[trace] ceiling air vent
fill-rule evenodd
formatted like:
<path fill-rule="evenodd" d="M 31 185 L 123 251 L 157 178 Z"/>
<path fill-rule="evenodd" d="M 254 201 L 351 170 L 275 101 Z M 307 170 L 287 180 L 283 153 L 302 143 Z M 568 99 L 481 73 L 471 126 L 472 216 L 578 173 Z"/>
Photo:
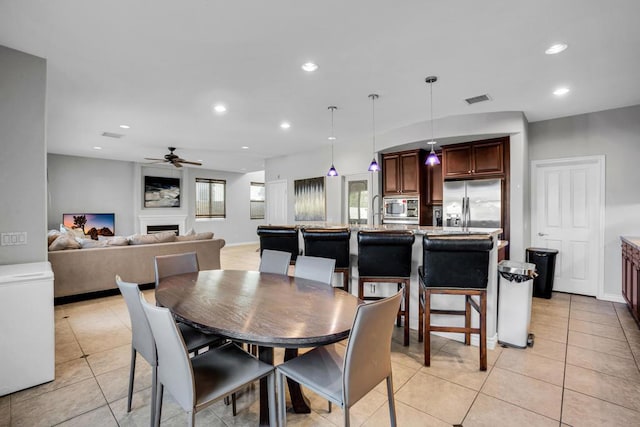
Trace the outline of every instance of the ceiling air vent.
<path fill-rule="evenodd" d="M 473 97 L 465 99 L 466 102 L 470 105 L 481 102 L 483 102 L 491 100 L 491 99 L 487 94 L 483 94 L 483 95 Z"/>
<path fill-rule="evenodd" d="M 104 132 L 103 131 L 102 136 L 106 137 L 115 138 L 121 138 L 125 135 L 111 132 Z"/>

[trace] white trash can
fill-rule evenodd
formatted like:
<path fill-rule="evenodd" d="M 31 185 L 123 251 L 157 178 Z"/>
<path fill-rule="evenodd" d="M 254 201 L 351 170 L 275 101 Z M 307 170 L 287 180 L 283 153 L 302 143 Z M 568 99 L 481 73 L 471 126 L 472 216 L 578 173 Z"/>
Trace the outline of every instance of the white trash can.
<path fill-rule="evenodd" d="M 499 283 L 498 314 L 498 341 L 501 345 L 522 348 L 533 345 L 533 335 L 529 333 L 533 287 L 533 280 L 536 268 L 535 264 L 507 260 L 503 260 L 498 265 L 498 272 L 500 276 Z"/>

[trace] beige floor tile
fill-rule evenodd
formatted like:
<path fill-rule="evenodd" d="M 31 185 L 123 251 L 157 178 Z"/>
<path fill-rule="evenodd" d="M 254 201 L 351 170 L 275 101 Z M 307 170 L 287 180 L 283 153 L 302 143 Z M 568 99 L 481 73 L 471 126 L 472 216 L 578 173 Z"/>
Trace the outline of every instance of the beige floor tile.
<path fill-rule="evenodd" d="M 435 354 L 431 357 L 431 367 L 421 367 L 423 373 L 429 374 L 468 388 L 479 391 L 488 376 L 491 366 L 488 371 L 480 371 L 478 359 L 469 360 L 468 358 L 464 358 L 442 351 Z"/>
<path fill-rule="evenodd" d="M 506 370 L 496 367 L 492 371 L 484 385 L 481 392 L 485 394 L 559 421 L 560 417 L 562 394 L 562 387 L 551 384 Z"/>
<path fill-rule="evenodd" d="M 543 315 L 564 318 L 569 318 L 569 305 L 563 305 L 537 304 L 532 306 L 532 316 Z"/>
<path fill-rule="evenodd" d="M 88 426 L 95 427 L 118 427 L 118 424 L 112 414 L 109 406 L 106 405 L 73 418 L 58 425 L 58 427 L 84 427 Z"/>
<path fill-rule="evenodd" d="M 83 354 L 82 350 L 79 345 L 77 341 L 72 341 L 64 343 L 60 343 L 56 341 L 55 346 L 55 364 L 64 363 L 76 359 L 80 358 Z"/>
<path fill-rule="evenodd" d="M 419 372 L 410 379 L 396 394 L 396 400 L 451 424 L 460 424 L 477 394 L 477 392 L 467 388 L 439 378 Z"/>
<path fill-rule="evenodd" d="M 74 342 L 77 340 L 75 335 L 67 319 L 60 319 L 55 321 L 55 343 L 65 343 Z"/>
<path fill-rule="evenodd" d="M 565 375 L 565 388 L 616 404 L 633 410 L 640 411 L 640 383 L 618 378 L 595 371 L 571 365 L 567 365 Z"/>
<path fill-rule="evenodd" d="M 640 329 L 636 330 L 628 329 L 624 330 L 623 329 L 626 339 L 631 343 L 640 343 Z"/>
<path fill-rule="evenodd" d="M 529 330 L 537 337 L 561 343 L 567 343 L 567 329 L 560 328 L 541 323 L 539 323 L 532 319 Z"/>
<path fill-rule="evenodd" d="M 603 314 L 580 310 L 572 310 L 570 315 L 571 319 L 582 320 L 605 325 L 614 326 L 620 326 L 620 322 L 617 315 L 613 314 Z"/>
<path fill-rule="evenodd" d="M 640 418 L 640 413 L 614 404 L 579 393 L 567 389 L 564 394 L 562 421 L 568 425 L 577 426 L 593 427 L 610 426 L 629 426 L 638 425 Z"/>
<path fill-rule="evenodd" d="M 496 367 L 504 369 L 559 386 L 563 386 L 564 362 L 559 361 L 532 354 L 526 349 L 505 349 L 496 363 Z"/>
<path fill-rule="evenodd" d="M 392 362 L 392 374 L 393 388 L 395 393 L 414 375 L 418 372 L 420 368 L 410 367 L 397 363 Z M 377 391 L 382 394 L 386 395 L 387 391 L 386 385 L 386 381 L 382 381 L 375 389 Z"/>
<path fill-rule="evenodd" d="M 571 345 L 612 355 L 632 359 L 633 357 L 630 348 L 627 342 L 620 341 L 603 337 L 596 336 L 573 331 L 569 331 L 569 337 L 568 344 Z"/>
<path fill-rule="evenodd" d="M 456 356 L 462 360 L 470 361 L 475 361 L 479 369 L 479 348 L 471 345 L 467 346 L 463 343 L 458 341 L 448 340 L 446 344 L 440 348 L 440 352 L 444 352 Z M 503 350 L 501 346 L 496 346 L 493 350 L 487 349 L 487 362 L 488 366 L 493 366 Z"/>
<path fill-rule="evenodd" d="M 579 320 L 572 318 L 569 323 L 569 330 L 608 338 L 622 341 L 626 340 L 625 334 L 621 326 L 615 326 L 605 325 L 588 321 Z"/>
<path fill-rule="evenodd" d="M 151 389 L 147 388 L 138 392 L 134 392 L 132 402 L 132 411 L 127 414 L 126 409 L 127 401 L 126 397 L 110 403 L 109 405 L 120 427 L 134 426 L 138 427 L 148 426 L 150 422 L 151 411 L 150 407 L 151 397 Z M 186 416 L 182 410 L 169 393 L 164 393 L 161 420 L 164 427 L 165 421 L 182 414 L 183 425 L 186 425 Z"/>
<path fill-rule="evenodd" d="M 127 396 L 129 380 L 129 367 L 122 367 L 97 376 L 96 379 L 108 402 L 110 403 Z M 134 391 L 138 391 L 147 388 L 151 387 L 151 369 L 148 364 L 145 364 L 141 362 L 136 364 L 134 387 Z"/>
<path fill-rule="evenodd" d="M 17 392 L 11 395 L 12 402 L 17 402 L 35 397 L 43 394 L 93 377 L 93 375 L 85 359 L 76 359 L 68 362 L 56 364 L 55 369 L 55 380 L 41 385 Z"/>
<path fill-rule="evenodd" d="M 95 331 L 88 334 L 78 334 L 78 342 L 84 353 L 89 355 L 125 345 L 130 344 L 131 340 L 131 331 L 124 326 L 114 330 L 106 330 L 101 332 Z"/>
<path fill-rule="evenodd" d="M 489 427 L 504 426 L 555 427 L 559 426 L 557 421 L 546 417 L 501 400 L 480 393 L 469 411 L 462 424 L 466 427 Z"/>
<path fill-rule="evenodd" d="M 0 397 L 0 427 L 8 427 L 10 424 L 10 418 L 11 414 L 10 409 L 10 405 L 11 395 L 7 395 Z"/>
<path fill-rule="evenodd" d="M 571 294 L 560 292 L 554 292 L 556 291 L 552 292 L 552 296 L 551 300 L 555 300 L 570 301 L 570 300 L 572 296 Z"/>
<path fill-rule="evenodd" d="M 564 361 L 566 357 L 566 343 L 561 343 L 543 338 L 536 335 L 534 339 L 534 345 L 526 349 L 526 351 L 536 355 L 560 361 Z"/>
<path fill-rule="evenodd" d="M 612 304 L 611 302 L 606 301 L 602 300 L 599 300 L 594 297 L 579 295 L 571 295 L 571 300 L 572 304 L 575 303 L 587 304 L 596 305 L 603 305 L 608 306 Z"/>
<path fill-rule="evenodd" d="M 597 371 L 606 374 L 633 381 L 640 382 L 640 372 L 636 364 L 635 360 L 627 358 L 623 358 L 611 355 L 604 355 L 599 352 L 569 345 L 567 351 L 567 364 L 569 364 Z"/>
<path fill-rule="evenodd" d="M 587 303 L 576 301 L 571 303 L 571 311 L 577 310 L 590 312 L 598 314 L 612 315 L 616 315 L 616 311 L 612 303 L 603 301 L 602 303 L 592 304 L 594 303 Z"/>
<path fill-rule="evenodd" d="M 553 327 L 561 329 L 566 329 L 568 325 L 568 317 L 561 317 L 544 313 L 532 312 L 531 320 L 536 323 L 543 324 Z"/>
<path fill-rule="evenodd" d="M 382 407 L 388 407 L 386 393 L 380 393 L 375 390 L 369 393 L 354 405 L 350 410 L 350 415 L 351 425 L 355 426 L 359 426 L 363 424 L 370 418 L 372 414 L 376 412 Z M 326 412 L 327 404 L 326 400 L 321 398 L 311 405 L 314 408 L 321 408 L 320 414 L 327 420 L 338 426 L 343 424 L 343 415 L 342 411 L 334 406 L 331 413 Z"/>
<path fill-rule="evenodd" d="M 429 415 L 401 402 L 396 402 L 396 416 L 398 426 L 409 427 L 450 427 L 451 424 L 445 422 Z M 388 427 L 390 423 L 388 404 L 384 404 L 362 425 L 365 427 Z"/>
<path fill-rule="evenodd" d="M 91 378 L 41 395 L 33 398 L 11 404 L 11 423 L 12 427 L 27 426 L 31 427 L 42 426 L 51 426 L 105 405 L 106 402 L 95 379 Z"/>
<path fill-rule="evenodd" d="M 131 344 L 129 343 L 124 345 L 100 352 L 91 354 L 87 357 L 87 361 L 94 375 L 99 375 L 110 371 L 116 369 L 124 367 L 129 367 L 131 358 Z M 143 356 L 137 355 L 137 359 Z"/>
<path fill-rule="evenodd" d="M 628 330 L 637 331 L 639 327 L 637 322 L 630 315 L 628 316 L 621 316 L 619 317 L 620 323 L 623 328 L 623 329 Z"/>

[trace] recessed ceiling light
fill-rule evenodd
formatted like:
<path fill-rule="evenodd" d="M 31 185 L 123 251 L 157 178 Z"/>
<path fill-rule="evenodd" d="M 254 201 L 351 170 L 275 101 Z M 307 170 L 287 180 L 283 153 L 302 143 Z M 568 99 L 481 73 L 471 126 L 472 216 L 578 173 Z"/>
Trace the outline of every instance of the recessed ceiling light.
<path fill-rule="evenodd" d="M 202 159 L 198 159 L 195 161 L 199 162 L 203 162 L 203 160 Z"/>
<path fill-rule="evenodd" d="M 93 149 L 96 150 L 102 150 L 102 147 L 98 146 L 94 146 Z"/>
<path fill-rule="evenodd" d="M 334 141 L 332 140 L 336 140 L 337 139 L 333 136 L 329 136 L 328 139 L 329 140 Z"/>
<path fill-rule="evenodd" d="M 125 124 L 122 124 L 118 126 L 121 128 L 124 129 L 130 129 L 130 126 Z"/>
<path fill-rule="evenodd" d="M 280 125 L 281 128 L 284 129 L 289 129 L 291 127 L 290 123 L 286 122 L 282 122 Z"/>
<path fill-rule="evenodd" d="M 241 149 L 246 150 L 250 149 L 249 148 L 248 146 L 242 146 Z"/>
<path fill-rule="evenodd" d="M 570 91 L 569 88 L 563 87 L 561 87 L 554 90 L 553 94 L 557 96 L 561 96 L 565 95 Z"/>
<path fill-rule="evenodd" d="M 213 108 L 216 113 L 223 113 L 227 111 L 227 107 L 221 104 L 216 104 Z"/>
<path fill-rule="evenodd" d="M 545 50 L 545 54 L 550 55 L 558 54 L 566 49 L 567 49 L 568 45 L 563 43 L 559 43 L 551 46 L 547 49 Z"/>
<path fill-rule="evenodd" d="M 318 69 L 318 65 L 312 62 L 307 62 L 303 64 L 301 68 L 305 71 L 310 72 L 316 71 Z"/>

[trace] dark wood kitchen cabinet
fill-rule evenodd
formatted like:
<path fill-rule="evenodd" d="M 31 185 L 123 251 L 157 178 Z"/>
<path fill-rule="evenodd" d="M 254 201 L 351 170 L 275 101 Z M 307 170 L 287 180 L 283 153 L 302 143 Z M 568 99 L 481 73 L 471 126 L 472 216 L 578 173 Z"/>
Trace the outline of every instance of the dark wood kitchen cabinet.
<path fill-rule="evenodd" d="M 466 179 L 492 176 L 501 176 L 505 174 L 505 143 L 508 143 L 508 137 L 506 137 L 460 144 L 450 145 L 442 147 L 443 167 L 443 175 L 444 179 L 451 178 L 462 178 Z"/>
<path fill-rule="evenodd" d="M 622 252 L 622 293 L 632 314 L 636 321 L 640 326 L 640 308 L 639 304 L 640 284 L 640 238 L 629 238 L 621 237 L 622 242 L 621 246 Z"/>
<path fill-rule="evenodd" d="M 429 204 L 441 205 L 443 201 L 443 185 L 442 162 L 442 157 L 441 153 L 437 153 L 438 157 L 440 161 L 440 164 L 431 166 L 426 166 L 427 170 L 427 180 L 428 184 L 427 195 L 427 199 L 426 203 Z"/>
<path fill-rule="evenodd" d="M 413 150 L 400 152 L 383 154 L 383 163 L 382 167 L 383 179 L 383 196 L 406 195 L 412 195 L 419 196 L 421 191 L 424 179 L 424 169 L 423 165 L 425 156 L 424 150 Z"/>

